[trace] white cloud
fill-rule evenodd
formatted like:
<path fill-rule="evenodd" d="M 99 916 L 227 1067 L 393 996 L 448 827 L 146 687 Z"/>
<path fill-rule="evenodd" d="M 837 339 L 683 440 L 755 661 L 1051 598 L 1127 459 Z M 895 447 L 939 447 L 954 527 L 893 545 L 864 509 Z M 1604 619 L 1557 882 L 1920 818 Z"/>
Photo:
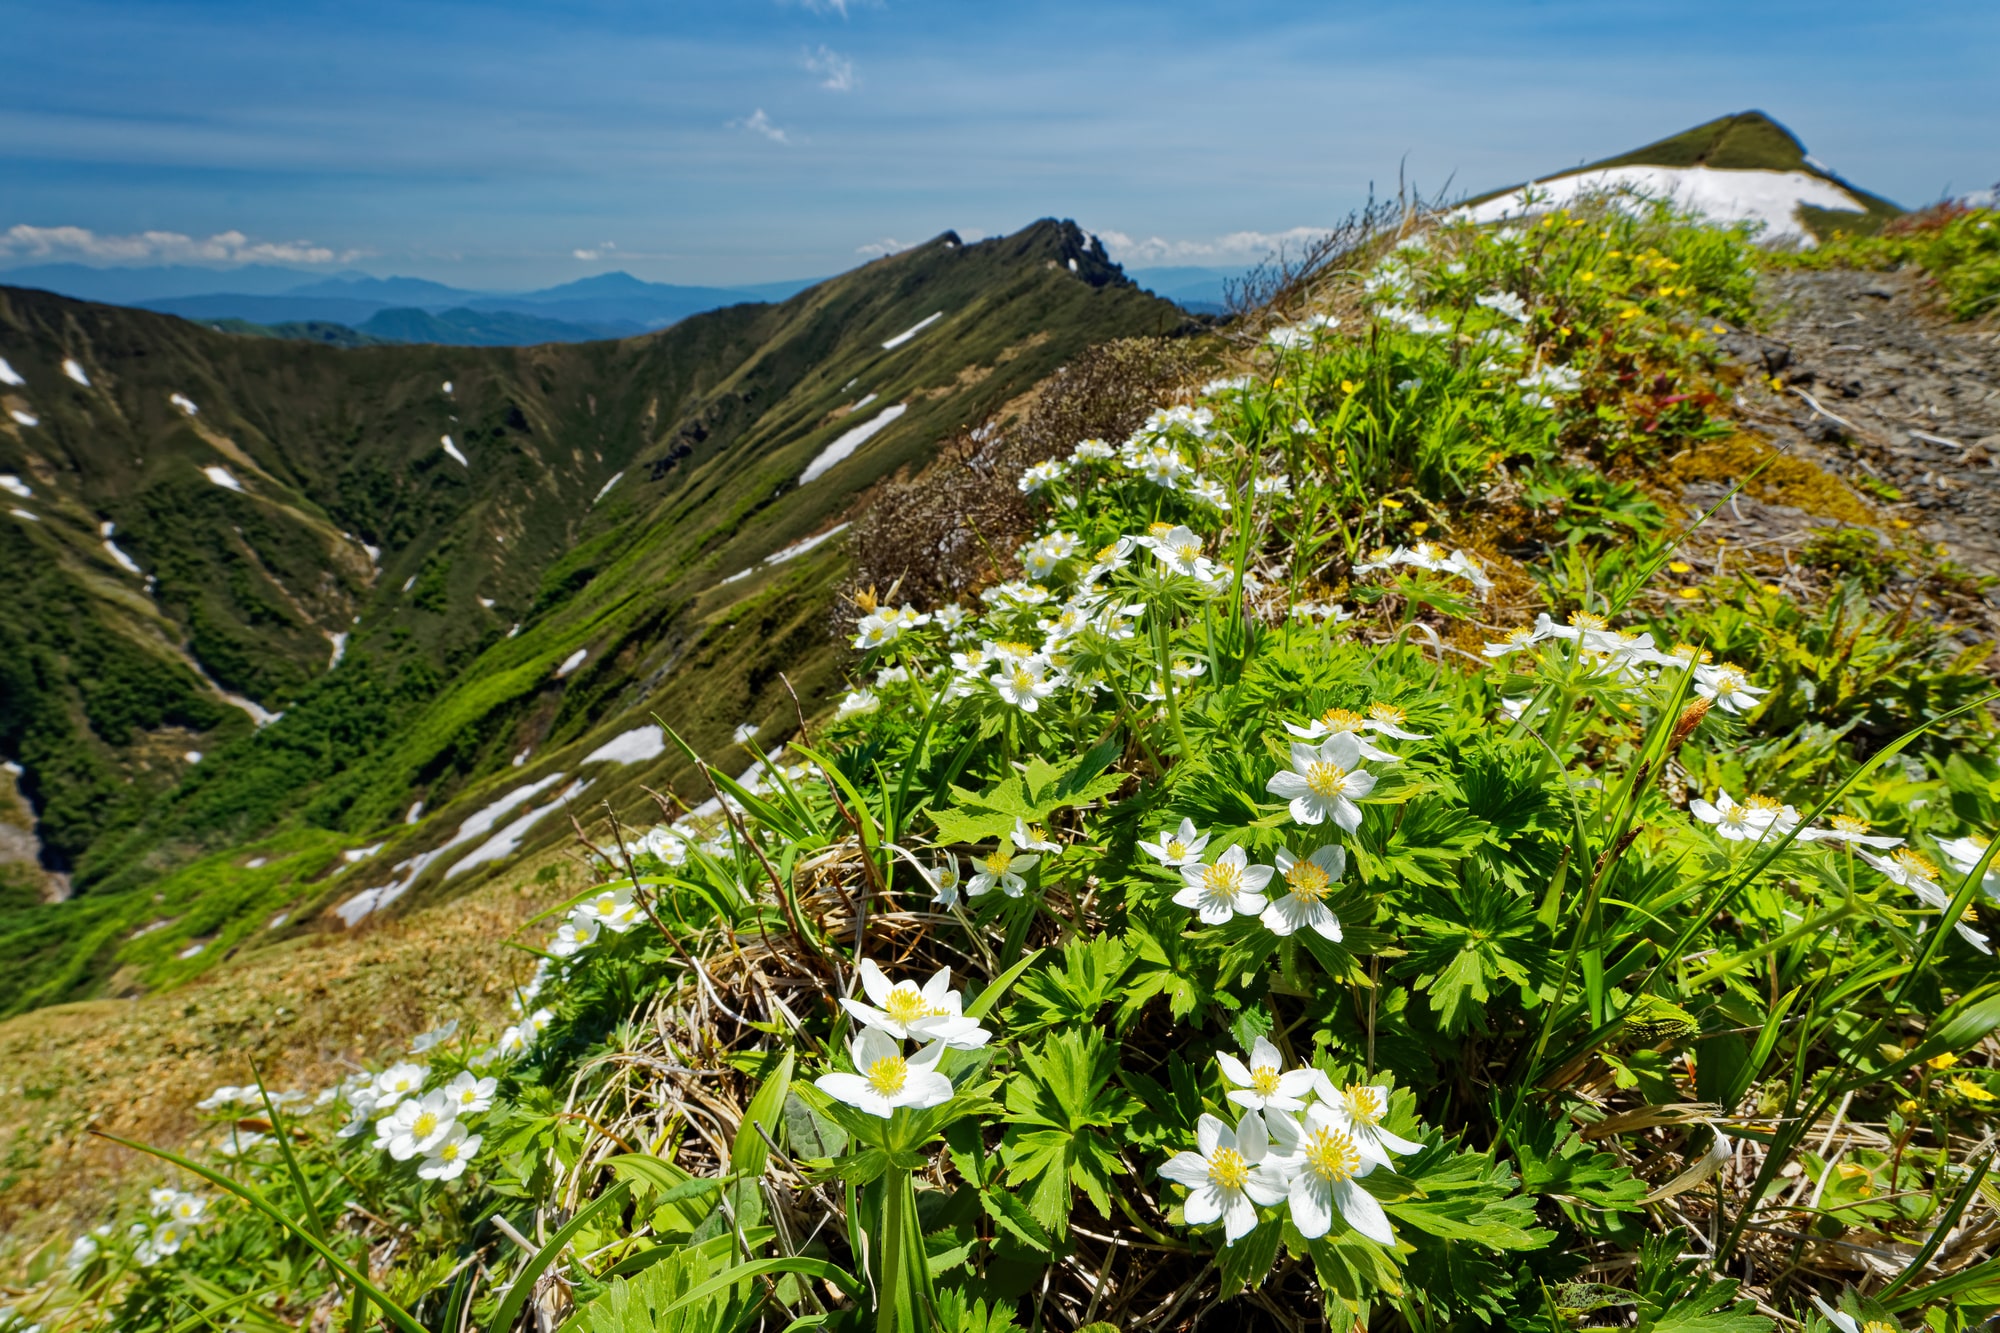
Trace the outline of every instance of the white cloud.
<path fill-rule="evenodd" d="M 1170 240 L 1159 237 L 1136 238 L 1118 231 L 1102 231 L 1097 233 L 1111 256 L 1122 264 L 1214 258 L 1261 258 L 1277 251 L 1300 249 L 1326 235 L 1329 229 L 1300 226 L 1280 232 L 1240 231 L 1206 240 Z"/>
<path fill-rule="evenodd" d="M 879 240 L 856 247 L 856 254 L 872 258 L 895 254 L 911 248 L 921 242 L 906 242 L 886 237 Z"/>
<path fill-rule="evenodd" d="M 586 261 L 595 261 L 605 257 L 618 248 L 615 242 L 606 240 L 593 247 L 578 248 L 573 250 L 573 255 L 577 260 Z"/>
<path fill-rule="evenodd" d="M 759 134 L 773 142 L 787 145 L 792 142 L 785 130 L 775 125 L 762 108 L 757 108 L 749 118 L 729 122 L 729 127 L 743 129 Z"/>
<path fill-rule="evenodd" d="M 857 81 L 853 62 L 823 44 L 818 47 L 816 52 L 809 51 L 804 58 L 804 67 L 813 74 L 822 76 L 820 87 L 837 92 L 849 92 L 855 87 Z"/>
<path fill-rule="evenodd" d="M 112 262 L 329 264 L 349 262 L 363 254 L 360 250 L 339 251 L 304 240 L 281 242 L 254 242 L 242 232 L 231 230 L 200 239 L 176 232 L 150 231 L 127 235 L 103 235 L 86 228 L 72 226 L 42 227 L 19 224 L 0 234 L 0 257 L 75 258 Z"/>

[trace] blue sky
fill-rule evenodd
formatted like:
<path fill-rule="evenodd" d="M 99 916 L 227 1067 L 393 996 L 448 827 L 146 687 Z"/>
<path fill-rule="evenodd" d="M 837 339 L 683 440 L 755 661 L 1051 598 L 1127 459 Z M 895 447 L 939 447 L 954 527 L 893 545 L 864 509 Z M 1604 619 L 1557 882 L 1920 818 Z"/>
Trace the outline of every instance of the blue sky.
<path fill-rule="evenodd" d="M 1787 123 L 1820 158 L 1855 182 L 1908 205 L 2000 179 L 2000 5 L 1949 0 L 1929 4 L 1591 3 L 1230 4 L 743 0 L 539 4 L 189 0 L 0 0 L 0 267 L 45 262 L 271 261 L 414 275 L 485 288 L 542 286 L 618 267 L 662 282 L 729 283 L 821 275 L 948 228 L 990 235 L 1050 214 L 1077 218 L 1130 264 L 1244 264 L 1289 230 L 1330 224 L 1404 171 L 1423 188 L 1487 189 L 1633 147 L 1723 113 L 1758 106 Z"/>

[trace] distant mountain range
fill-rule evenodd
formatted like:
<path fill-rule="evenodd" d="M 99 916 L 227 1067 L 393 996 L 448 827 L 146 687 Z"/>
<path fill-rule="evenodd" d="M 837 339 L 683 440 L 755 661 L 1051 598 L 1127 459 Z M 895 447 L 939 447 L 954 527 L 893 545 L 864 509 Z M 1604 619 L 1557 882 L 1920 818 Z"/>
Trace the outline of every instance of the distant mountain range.
<path fill-rule="evenodd" d="M 378 277 L 355 271 L 320 277 L 299 269 L 254 265 L 226 271 L 186 266 L 96 268 L 78 264 L 47 264 L 0 270 L 0 285 L 43 290 L 75 298 L 174 314 L 227 332 L 356 346 L 389 343 L 501 346 L 625 337 L 669 327 L 694 314 L 749 302 L 782 301 L 814 284 L 818 279 L 721 286 L 650 283 L 619 270 L 523 293 L 482 292 L 409 276 Z M 1221 313 L 1227 284 L 1241 269 L 1170 266 L 1134 270 L 1127 275 L 1139 286 L 1196 313 Z"/>
<path fill-rule="evenodd" d="M 44 290 L 71 297 L 173 314 L 232 332 L 249 331 L 328 342 L 325 326 L 338 325 L 362 335 L 360 341 L 470 345 L 517 345 L 624 337 L 668 327 L 694 314 L 744 303 L 783 300 L 813 285 L 818 279 L 719 287 L 650 283 L 623 272 L 606 273 L 545 289 L 520 293 L 479 292 L 417 278 L 349 273 L 317 278 L 300 270 L 259 265 L 224 271 L 184 266 L 121 268 L 52 264 L 0 270 L 0 285 Z"/>

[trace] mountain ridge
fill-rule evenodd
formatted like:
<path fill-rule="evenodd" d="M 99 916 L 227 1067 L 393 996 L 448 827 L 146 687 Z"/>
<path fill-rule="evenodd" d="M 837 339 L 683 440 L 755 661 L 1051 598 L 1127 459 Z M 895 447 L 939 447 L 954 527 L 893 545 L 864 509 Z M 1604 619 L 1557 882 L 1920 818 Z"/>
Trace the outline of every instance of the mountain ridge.
<path fill-rule="evenodd" d="M 785 660 L 807 705 L 833 687 L 838 657 L 824 627 L 844 557 L 837 542 L 775 564 L 767 558 L 837 524 L 873 481 L 926 458 L 937 440 L 987 417 L 1096 340 L 1184 328 L 1181 311 L 1136 289 L 1073 224 L 1050 222 L 969 246 L 949 234 L 776 303 L 734 306 L 629 340 L 516 348 L 370 347 L 343 349 L 220 335 L 169 317 L 0 287 L 0 352 L 26 384 L 4 391 L 38 426 L 0 420 L 0 469 L 31 490 L 29 521 L 0 514 L 0 558 L 38 577 L 0 595 L 0 658 L 33 668 L 0 673 L 0 753 L 18 761 L 54 867 L 74 875 L 74 901 L 0 913 L 0 955 L 22 964 L 0 983 L 0 1010 L 91 992 L 115 973 L 156 985 L 269 932 L 267 916 L 381 886 L 339 853 L 386 840 L 405 865 L 448 844 L 470 804 L 563 773 L 537 800 L 579 783 L 626 806 L 681 774 L 678 752 L 577 774 L 573 759 L 661 716 L 711 748 L 748 714 L 774 726 L 793 706 L 768 663 Z M 905 414 L 816 481 L 798 482 L 871 392 Z M 450 864 L 427 860 L 396 892 L 437 893 Z M 158 688 L 96 689 L 81 659 Z M 222 690 L 283 716 L 260 729 Z M 293 867 L 279 883 L 248 861 Z M 139 572 L 124 570 L 102 544 L 110 539 Z M 73 359 L 89 386 L 62 373 Z"/>

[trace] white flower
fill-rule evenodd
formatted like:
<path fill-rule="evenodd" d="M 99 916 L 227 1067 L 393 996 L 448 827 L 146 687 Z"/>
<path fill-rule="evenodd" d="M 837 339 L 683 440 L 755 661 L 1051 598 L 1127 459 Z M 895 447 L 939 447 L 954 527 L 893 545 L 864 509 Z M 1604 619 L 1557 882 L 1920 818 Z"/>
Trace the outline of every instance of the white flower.
<path fill-rule="evenodd" d="M 899 1043 L 885 1032 L 866 1026 L 856 1035 L 849 1049 L 855 1073 L 831 1073 L 815 1079 L 815 1085 L 829 1096 L 878 1117 L 889 1118 L 899 1106 L 925 1108 L 943 1104 L 953 1096 L 952 1083 L 935 1068 L 945 1049 L 943 1042 L 933 1042 L 908 1060 L 902 1055 Z"/>
<path fill-rule="evenodd" d="M 1539 391 L 1545 399 L 1549 393 L 1575 394 L 1582 390 L 1582 378 L 1581 373 L 1567 366 L 1540 365 L 1516 382 L 1519 387 L 1533 391 Z"/>
<path fill-rule="evenodd" d="M 848 718 L 872 713 L 880 707 L 880 700 L 874 692 L 864 687 L 850 692 L 843 697 L 836 711 L 836 720 L 844 720 Z"/>
<path fill-rule="evenodd" d="M 216 1089 L 207 1097 L 196 1103 L 196 1109 L 204 1111 L 212 1111 L 240 1103 L 247 1105 L 256 1105 L 258 1100 L 255 1087 L 239 1087 L 235 1085 L 224 1085 Z"/>
<path fill-rule="evenodd" d="M 1217 1060 L 1231 1089 L 1226 1095 L 1229 1100 L 1252 1111 L 1298 1111 L 1306 1105 L 1304 1099 L 1315 1087 L 1314 1071 L 1308 1068 L 1284 1071 L 1282 1054 L 1267 1038 L 1260 1036 L 1253 1042 L 1248 1065 L 1226 1052 L 1218 1053 Z"/>
<path fill-rule="evenodd" d="M 379 1112 L 391 1110 L 402 1100 L 419 1092 L 428 1073 L 427 1066 L 404 1062 L 392 1065 L 376 1077 L 373 1089 L 375 1099 L 371 1110 Z"/>
<path fill-rule="evenodd" d="M 1398 325 L 1413 333 L 1429 335 L 1448 333 L 1451 329 L 1450 323 L 1398 306 L 1385 306 L 1377 312 L 1381 320 Z"/>
<path fill-rule="evenodd" d="M 976 869 L 966 887 L 967 897 L 979 897 L 997 887 L 1008 897 L 1020 898 L 1026 888 L 1022 873 L 1038 864 L 1039 856 L 1017 854 L 1006 844 L 1001 844 L 991 854 L 973 859 Z"/>
<path fill-rule="evenodd" d="M 1341 1129 L 1352 1137 L 1362 1155 L 1389 1169 L 1394 1170 L 1393 1155 L 1407 1155 L 1420 1151 L 1423 1145 L 1401 1138 L 1382 1127 L 1382 1122 L 1388 1111 L 1389 1097 L 1387 1086 L 1352 1083 L 1336 1091 L 1330 1078 L 1320 1071 L 1315 1070 L 1317 1094 Z"/>
<path fill-rule="evenodd" d="M 920 988 L 910 980 L 891 982 L 874 961 L 864 959 L 857 970 L 864 991 L 872 1005 L 843 997 L 841 1003 L 858 1021 L 901 1039 L 942 1042 L 948 1048 L 970 1050 L 984 1046 L 991 1036 L 976 1019 L 963 1017 L 961 996 L 950 988 L 950 968 L 942 968 Z"/>
<path fill-rule="evenodd" d="M 1939 886 L 1939 869 L 1920 853 L 1905 846 L 1886 858 L 1864 851 L 1856 851 L 1859 857 L 1899 886 L 1906 887 L 1925 905 L 1941 912 L 1949 909 L 1953 896 Z M 1969 904 L 1965 916 L 1953 924 L 1960 936 L 1981 952 L 1989 955 L 1993 952 L 1986 935 L 1974 928 L 1975 913 Z"/>
<path fill-rule="evenodd" d="M 737 726 L 732 733 L 732 744 L 743 745 L 756 738 L 760 730 L 759 726 L 755 723 L 745 722 Z"/>
<path fill-rule="evenodd" d="M 1261 915 L 1262 924 L 1273 933 L 1285 937 L 1307 928 L 1334 942 L 1343 939 L 1341 923 L 1324 901 L 1344 875 L 1347 852 L 1336 844 L 1320 848 L 1305 859 L 1296 858 L 1288 849 L 1280 848 L 1275 857 L 1277 875 L 1286 892 L 1272 897 Z"/>
<path fill-rule="evenodd" d="M 1899 1333 L 1895 1325 L 1881 1320 L 1870 1320 L 1864 1323 L 1830 1305 L 1815 1294 L 1810 1298 L 1824 1317 L 1841 1333 Z"/>
<path fill-rule="evenodd" d="M 1971 874 L 1985 854 L 1989 841 L 1977 834 L 1969 836 L 1938 841 L 1939 849 L 1961 877 Z M 2000 857 L 1996 857 L 1995 862 L 1988 867 L 1982 885 L 1983 892 L 1991 899 L 2000 900 Z M 1865 842 L 1872 846 L 1889 847 L 1896 845 L 1900 840 L 1872 839 L 1852 836 L 1847 840 Z M 1833 822 L 1839 827 L 1841 819 L 1837 816 Z"/>
<path fill-rule="evenodd" d="M 1328 709 L 1319 717 L 1302 726 L 1287 722 L 1284 727 L 1292 736 L 1307 741 L 1320 741 L 1335 734 L 1354 737 L 1359 758 L 1380 762 L 1399 762 L 1399 756 L 1379 748 L 1364 733 L 1373 729 L 1369 718 L 1350 710 L 1336 707 Z M 1428 737 L 1411 737 L 1422 740 Z"/>
<path fill-rule="evenodd" d="M 480 1078 L 468 1071 L 462 1071 L 440 1090 L 453 1107 L 456 1117 L 474 1114 L 490 1109 L 498 1081 L 492 1077 Z"/>
<path fill-rule="evenodd" d="M 1695 689 L 1697 693 L 1712 700 L 1719 707 L 1730 713 L 1740 714 L 1755 706 L 1759 696 L 1768 693 L 1767 689 L 1750 686 L 1739 669 L 1726 666 L 1696 666 L 1695 671 Z"/>
<path fill-rule="evenodd" d="M 1314 343 L 1314 332 L 1307 328 L 1295 326 L 1284 326 L 1269 330 L 1264 341 L 1269 345 L 1280 350 L 1299 350 L 1308 348 Z"/>
<path fill-rule="evenodd" d="M 1147 480 L 1166 489 L 1178 489 L 1179 479 L 1193 475 L 1193 470 L 1186 462 L 1177 449 L 1162 446 L 1148 451 L 1140 456 L 1135 469 Z"/>
<path fill-rule="evenodd" d="M 1061 680 L 1048 674 L 1050 665 L 1047 659 L 1038 655 L 989 677 L 989 681 L 1003 700 L 1029 713 L 1037 711 L 1041 700 L 1051 696 L 1060 685 Z"/>
<path fill-rule="evenodd" d="M 1476 304 L 1494 311 L 1517 322 L 1526 323 L 1529 317 L 1525 303 L 1519 295 L 1509 292 L 1500 292 L 1477 297 Z"/>
<path fill-rule="evenodd" d="M 1271 1130 L 1289 1178 L 1288 1191 L 1292 1221 L 1302 1236 L 1313 1240 L 1328 1233 L 1336 1210 L 1351 1230 L 1386 1247 L 1394 1244 L 1394 1232 L 1381 1205 L 1356 1182 L 1379 1164 L 1365 1152 L 1331 1105 L 1318 1101 L 1307 1109 L 1302 1123 L 1289 1117 L 1274 1117 Z"/>
<path fill-rule="evenodd" d="M 1764 796 L 1751 796 L 1741 805 L 1734 802 L 1726 791 L 1719 791 L 1715 804 L 1697 797 L 1689 802 L 1689 811 L 1696 819 L 1715 826 L 1716 834 L 1726 840 L 1761 842 L 1769 838 L 1782 838 L 1797 826 L 1800 817 L 1793 807 Z"/>
<path fill-rule="evenodd" d="M 180 1250 L 188 1237 L 188 1228 L 176 1222 L 166 1221 L 154 1226 L 147 1238 L 135 1248 L 135 1258 L 141 1266 L 151 1266 L 163 1258 L 172 1256 Z"/>
<path fill-rule="evenodd" d="M 433 1145 L 424 1159 L 417 1167 L 417 1174 L 420 1178 L 443 1181 L 455 1179 L 461 1175 L 478 1151 L 483 1141 L 482 1136 L 468 1133 L 464 1125 L 453 1123 L 443 1138 Z"/>
<path fill-rule="evenodd" d="M 625 933 L 645 918 L 643 909 L 634 901 L 632 888 L 627 887 L 614 890 L 606 890 L 578 904 L 571 910 L 570 920 L 589 929 L 593 937 L 598 927 L 616 934 Z"/>
<path fill-rule="evenodd" d="M 1059 853 L 1063 850 L 1062 844 L 1050 840 L 1042 827 L 1028 825 L 1018 817 L 1009 838 L 1016 847 L 1025 852 L 1036 852 Z"/>
<path fill-rule="evenodd" d="M 1214 566 L 1202 553 L 1202 543 L 1200 537 L 1185 526 L 1176 526 L 1144 539 L 1164 566 L 1175 574 L 1205 580 L 1214 576 Z"/>
<path fill-rule="evenodd" d="M 1072 454 L 1073 460 L 1095 462 L 1112 460 L 1117 454 L 1113 446 L 1101 439 L 1094 437 L 1077 442 Z"/>
<path fill-rule="evenodd" d="M 1024 494 L 1033 494 L 1047 486 L 1061 480 L 1066 473 L 1062 461 L 1051 459 L 1031 465 L 1025 470 L 1018 481 L 1018 489 Z"/>
<path fill-rule="evenodd" d="M 406 1100 L 377 1124 L 377 1147 L 386 1150 L 393 1159 L 400 1161 L 431 1152 L 448 1134 L 456 1120 L 456 1110 L 452 1100 L 442 1089 L 418 1099 Z"/>
<path fill-rule="evenodd" d="M 1178 868 L 1198 863 L 1209 836 L 1201 833 L 1190 819 L 1183 818 L 1177 831 L 1162 831 L 1154 843 L 1139 842 L 1138 848 L 1167 868 Z"/>
<path fill-rule="evenodd" d="M 412 1055 L 421 1055 L 450 1040 L 457 1034 L 459 1027 L 459 1020 L 453 1019 L 437 1027 L 420 1034 L 413 1039 L 407 1052 Z"/>
<path fill-rule="evenodd" d="M 1900 837 L 1870 834 L 1867 821 L 1845 815 L 1834 815 L 1830 821 L 1831 827 L 1825 828 L 1806 827 L 1799 831 L 1798 840 L 1804 842 L 1818 841 L 1843 843 L 1885 849 L 1897 847 L 1905 841 Z M 1957 863 L 1952 851 L 1952 843 L 1940 843 L 1941 848 Z M 1959 867 L 1961 873 L 1969 873 L 1977 858 Z"/>
<path fill-rule="evenodd" d="M 66 1268 L 73 1272 L 85 1267 L 96 1257 L 100 1249 L 100 1240 L 89 1232 L 77 1237 L 66 1254 L 64 1263 Z"/>
<path fill-rule="evenodd" d="M 955 602 L 945 605 L 933 613 L 933 622 L 949 633 L 955 633 L 969 619 L 969 612 L 960 604 Z"/>
<path fill-rule="evenodd" d="M 1270 497 L 1289 496 L 1291 492 L 1291 485 L 1288 477 L 1284 474 L 1268 475 L 1260 475 L 1253 480 L 1253 493 L 1259 497 Z"/>
<path fill-rule="evenodd" d="M 671 866 L 678 866 L 684 863 L 687 851 L 687 844 L 680 834 L 665 826 L 657 826 L 647 832 L 642 841 L 643 849 Z"/>
<path fill-rule="evenodd" d="M 1286 1184 L 1280 1164 L 1267 1160 L 1269 1137 L 1260 1114 L 1249 1111 L 1234 1132 L 1214 1115 L 1203 1113 L 1197 1125 L 1197 1152 L 1181 1152 L 1161 1168 L 1160 1175 L 1189 1189 L 1183 1215 L 1190 1226 L 1198 1226 L 1222 1219 L 1228 1244 L 1256 1228 L 1258 1207 L 1274 1205 L 1286 1198 Z"/>
<path fill-rule="evenodd" d="M 593 918 L 580 923 L 574 920 L 566 920 L 560 924 L 546 946 L 546 952 L 559 959 L 572 957 L 594 943 L 598 934 L 598 922 Z"/>
<path fill-rule="evenodd" d="M 1174 897 L 1174 904 L 1195 910 L 1203 922 L 1216 925 L 1225 924 L 1236 914 L 1257 916 L 1265 910 L 1266 900 L 1261 891 L 1275 873 L 1270 866 L 1250 865 L 1241 846 L 1232 846 L 1210 864 L 1185 864 L 1180 867 L 1185 885 Z"/>
<path fill-rule="evenodd" d="M 934 887 L 933 904 L 949 908 L 956 905 L 959 900 L 962 881 L 957 855 L 946 851 L 940 860 L 930 868 L 930 876 Z"/>
<path fill-rule="evenodd" d="M 1360 767 L 1360 745 L 1354 734 L 1335 734 L 1318 746 L 1294 742 L 1291 746 L 1291 768 L 1277 773 L 1267 782 L 1266 792 L 1288 801 L 1294 819 L 1303 824 L 1318 824 L 1330 818 L 1335 824 L 1351 833 L 1358 829 L 1362 814 L 1355 800 L 1366 797 L 1375 787 L 1376 777 Z"/>
<path fill-rule="evenodd" d="M 1232 508 L 1228 494 L 1220 484 L 1211 478 L 1197 477 L 1189 486 L 1189 496 L 1226 512 Z"/>

